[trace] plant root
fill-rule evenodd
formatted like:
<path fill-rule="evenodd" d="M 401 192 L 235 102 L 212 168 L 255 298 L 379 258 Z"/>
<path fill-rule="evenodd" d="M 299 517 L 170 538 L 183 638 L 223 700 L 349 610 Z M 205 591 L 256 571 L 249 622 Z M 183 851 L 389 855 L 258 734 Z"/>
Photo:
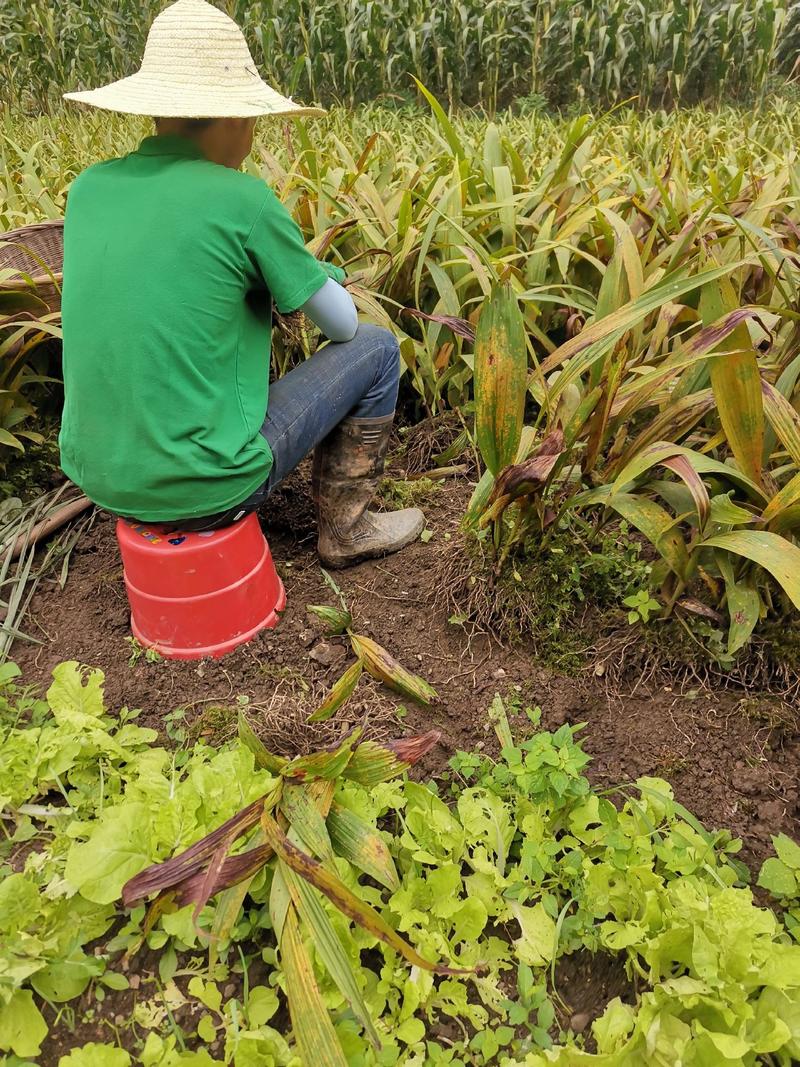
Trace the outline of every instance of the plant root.
<path fill-rule="evenodd" d="M 773 627 L 769 626 L 760 634 L 756 634 L 737 656 L 733 664 L 723 666 L 697 642 L 692 642 L 678 624 L 670 621 L 646 627 L 616 627 L 602 635 L 588 651 L 589 658 L 581 672 L 600 680 L 607 691 L 629 695 L 667 685 L 681 691 L 691 688 L 755 691 L 775 697 L 787 705 L 796 701 L 800 692 L 800 641 L 797 650 L 779 646 L 770 633 Z M 773 623 L 776 633 L 779 625 Z"/>
<path fill-rule="evenodd" d="M 436 459 L 454 445 L 464 428 L 457 412 L 447 412 L 441 415 L 427 418 L 413 426 L 401 430 L 397 440 L 398 447 L 392 458 L 392 464 L 404 468 L 407 475 L 427 473 L 436 466 Z M 448 458 L 448 464 L 457 463 L 468 463 L 468 470 L 474 470 L 474 458 L 468 444 L 462 451 Z"/>
<path fill-rule="evenodd" d="M 487 544 L 459 531 L 454 534 L 441 554 L 435 576 L 435 608 L 446 611 L 451 620 L 464 626 L 469 636 L 485 635 L 501 644 L 514 645 L 524 640 L 531 643 L 534 654 L 553 669 L 574 675 L 576 663 L 587 651 L 581 647 L 584 609 L 580 602 L 569 609 L 569 620 L 563 613 L 563 604 L 550 588 L 547 574 L 539 570 L 536 559 L 520 563 L 522 573 L 509 565 L 498 575 L 494 557 Z"/>
<path fill-rule="evenodd" d="M 249 704 L 245 712 L 254 731 L 270 752 L 289 758 L 337 746 L 356 728 L 362 729 L 361 740 L 387 741 L 404 735 L 407 731 L 395 713 L 396 703 L 379 684 L 365 674 L 353 696 L 333 717 L 323 722 L 309 724 L 308 719 L 318 708 L 335 678 L 326 683 L 316 682 L 305 693 L 299 683 L 280 681 L 269 701 Z M 235 722 L 231 722 L 231 737 L 235 732 Z"/>

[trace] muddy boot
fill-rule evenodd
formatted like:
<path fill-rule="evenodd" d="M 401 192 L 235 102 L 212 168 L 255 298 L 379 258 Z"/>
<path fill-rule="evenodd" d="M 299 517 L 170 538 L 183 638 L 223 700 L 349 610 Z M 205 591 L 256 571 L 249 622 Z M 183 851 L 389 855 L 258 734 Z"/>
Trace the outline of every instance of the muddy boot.
<path fill-rule="evenodd" d="M 340 423 L 317 448 L 314 455 L 312 490 L 318 517 L 318 553 L 322 564 L 331 567 L 341 567 L 397 551 L 416 539 L 424 527 L 424 515 L 418 508 L 385 513 L 370 512 L 367 507 L 376 493 L 383 471 L 394 416 L 376 418 L 349 418 Z"/>

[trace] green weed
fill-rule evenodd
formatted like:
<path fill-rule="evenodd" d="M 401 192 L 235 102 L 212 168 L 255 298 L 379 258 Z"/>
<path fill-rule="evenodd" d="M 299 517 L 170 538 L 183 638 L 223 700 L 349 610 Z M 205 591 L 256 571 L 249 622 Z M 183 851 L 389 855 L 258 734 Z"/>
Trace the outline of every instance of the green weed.
<path fill-rule="evenodd" d="M 379 496 L 384 505 L 390 510 L 421 506 L 431 503 L 442 488 L 441 482 L 428 478 L 421 478 L 410 480 L 387 477 L 382 480 L 379 489 Z"/>

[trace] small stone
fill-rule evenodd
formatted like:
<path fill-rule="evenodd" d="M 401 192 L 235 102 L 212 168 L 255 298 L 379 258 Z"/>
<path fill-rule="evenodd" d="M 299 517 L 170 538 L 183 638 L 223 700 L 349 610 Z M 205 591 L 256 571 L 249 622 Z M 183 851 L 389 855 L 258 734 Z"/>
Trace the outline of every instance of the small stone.
<path fill-rule="evenodd" d="M 591 1015 L 587 1012 L 580 1012 L 573 1015 L 570 1020 L 569 1027 L 574 1033 L 580 1033 L 584 1031 L 591 1021 Z"/>
<path fill-rule="evenodd" d="M 303 629 L 299 635 L 299 639 L 302 646 L 306 648 L 313 644 L 317 636 L 314 630 L 310 629 Z"/>
<path fill-rule="evenodd" d="M 235 984 L 231 982 L 227 984 L 224 988 L 223 993 L 224 998 L 227 1000 L 231 999 L 236 993 L 236 988 Z"/>
<path fill-rule="evenodd" d="M 499 680 L 505 678 L 507 672 L 501 667 L 500 667 L 493 671 L 492 676 L 493 680 Z"/>
<path fill-rule="evenodd" d="M 131 974 L 129 978 L 129 984 L 130 988 L 134 990 L 138 989 L 140 985 L 141 979 L 139 974 Z"/>
<path fill-rule="evenodd" d="M 319 641 L 309 653 L 309 658 L 316 663 L 327 668 L 335 665 L 345 658 L 346 652 L 343 646 L 339 645 L 335 645 L 326 641 Z"/>

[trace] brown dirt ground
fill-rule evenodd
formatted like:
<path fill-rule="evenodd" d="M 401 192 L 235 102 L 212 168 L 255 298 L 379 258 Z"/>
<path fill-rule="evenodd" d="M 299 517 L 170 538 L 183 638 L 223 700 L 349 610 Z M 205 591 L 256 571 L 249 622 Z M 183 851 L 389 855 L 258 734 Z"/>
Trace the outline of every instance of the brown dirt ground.
<path fill-rule="evenodd" d="M 455 750 L 491 742 L 485 712 L 495 692 L 514 692 L 542 707 L 545 728 L 585 721 L 584 745 L 593 758 L 588 774 L 602 785 L 623 783 L 643 774 L 668 777 L 681 801 L 711 827 L 728 827 L 743 839 L 748 860 L 761 860 L 774 833 L 800 834 L 797 775 L 800 760 L 800 730 L 793 710 L 766 694 L 671 687 L 639 688 L 633 693 L 608 692 L 590 670 L 579 679 L 555 675 L 539 664 L 529 646 L 504 648 L 484 635 L 467 636 L 462 628 L 448 623 L 436 587 L 437 562 L 447 533 L 455 529 L 466 496 L 464 484 L 448 483 L 425 508 L 432 537 L 427 544 L 417 543 L 395 557 L 369 562 L 336 574 L 359 631 L 375 638 L 405 666 L 425 677 L 438 690 L 440 701 L 429 710 L 408 704 L 404 719 L 395 715 L 400 699 L 370 684 L 330 729 L 337 734 L 357 721 L 384 735 L 435 728 L 442 731 L 441 743 L 426 760 L 425 771 L 436 774 Z M 283 752 L 314 747 L 328 731 L 310 732 L 303 721 L 309 709 L 352 658 L 344 638 L 324 642 L 306 605 L 335 602 L 314 555 L 314 521 L 302 475 L 275 496 L 264 518 L 267 537 L 287 591 L 287 609 L 277 630 L 266 632 L 225 658 L 198 662 L 147 662 L 142 655 L 132 666 L 127 605 L 112 520 L 103 514 L 75 549 L 65 590 L 47 586 L 37 594 L 25 629 L 44 640 L 42 647 L 16 643 L 13 654 L 28 681 L 46 684 L 53 666 L 68 658 L 104 668 L 108 707 L 141 707 L 141 723 L 161 727 L 165 713 L 182 706 L 197 730 L 218 736 L 225 726 L 224 714 L 210 715 L 208 708 L 232 706 L 239 695 L 250 697 L 252 718 L 267 742 Z"/>
<path fill-rule="evenodd" d="M 584 746 L 592 758 L 588 775 L 600 786 L 619 785 L 646 774 L 667 777 L 679 799 L 710 828 L 727 827 L 744 841 L 743 857 L 755 871 L 769 850 L 771 834 L 781 831 L 800 837 L 797 772 L 800 761 L 800 736 L 795 712 L 775 699 L 758 693 L 658 686 L 629 693 L 608 692 L 590 670 L 580 679 L 557 676 L 539 664 L 528 645 L 505 649 L 485 635 L 468 636 L 462 628 L 448 623 L 437 589 L 437 567 L 448 533 L 455 530 L 469 490 L 463 482 L 446 483 L 425 508 L 433 537 L 385 560 L 366 563 L 336 575 L 354 617 L 356 630 L 376 638 L 406 667 L 423 675 L 438 690 L 440 701 L 429 710 L 411 705 L 397 713 L 401 700 L 372 682 L 363 685 L 344 713 L 312 734 L 304 720 L 352 656 L 343 638 L 324 641 L 306 605 L 336 602 L 315 559 L 313 514 L 302 472 L 271 499 L 263 524 L 287 591 L 287 609 L 278 627 L 217 662 L 131 662 L 127 606 L 112 519 L 102 514 L 75 550 L 63 592 L 54 583 L 37 594 L 25 629 L 42 637 L 43 646 L 16 644 L 13 654 L 28 681 L 45 685 L 55 664 L 68 658 L 104 668 L 108 707 L 141 707 L 143 723 L 162 728 L 164 714 L 183 706 L 190 732 L 221 739 L 233 730 L 234 714 L 225 712 L 241 694 L 250 699 L 250 717 L 268 746 L 285 753 L 317 747 L 358 723 L 382 737 L 437 728 L 442 740 L 427 758 L 422 771 L 436 777 L 454 750 L 494 745 L 485 712 L 495 692 L 516 694 L 543 709 L 543 727 L 553 729 L 564 723 L 586 723 Z M 607 981 L 597 970 L 566 962 L 559 990 L 583 1028 L 622 987 L 615 971 Z M 57 1063 L 57 1053 L 91 1039 L 113 1040 L 100 1025 L 67 1035 L 60 1026 L 53 1033 L 41 1064 Z M 102 1014 L 129 1011 L 131 993 L 109 995 Z"/>

